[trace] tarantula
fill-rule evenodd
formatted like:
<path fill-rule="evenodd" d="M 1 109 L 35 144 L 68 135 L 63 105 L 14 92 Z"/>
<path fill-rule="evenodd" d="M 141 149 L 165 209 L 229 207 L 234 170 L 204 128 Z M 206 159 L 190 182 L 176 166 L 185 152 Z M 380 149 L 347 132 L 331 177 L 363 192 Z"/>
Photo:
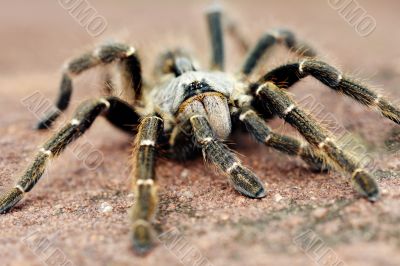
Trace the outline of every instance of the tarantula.
<path fill-rule="evenodd" d="M 202 151 L 204 158 L 222 171 L 236 190 L 249 198 L 261 198 L 266 196 L 264 185 L 257 176 L 244 166 L 235 154 L 223 143 L 231 134 L 233 130 L 244 126 L 259 142 L 292 156 L 298 156 L 316 170 L 337 169 L 349 174 L 354 187 L 371 202 L 379 199 L 379 189 L 372 175 L 338 146 L 334 137 L 306 112 L 300 108 L 287 92 L 289 87 L 306 77 L 311 75 L 333 90 L 342 93 L 367 106 L 378 110 L 388 118 L 400 124 L 400 110 L 380 95 L 343 74 L 333 67 L 316 59 L 316 54 L 310 46 L 298 40 L 292 32 L 282 29 L 273 30 L 264 34 L 253 48 L 249 50 L 239 73 L 234 75 L 224 72 L 224 49 L 222 11 L 218 8 L 211 8 L 207 13 L 212 50 L 210 70 L 200 70 L 189 55 L 182 50 L 171 50 L 161 55 L 156 66 L 156 83 L 142 82 L 140 61 L 134 48 L 124 44 L 116 43 L 106 44 L 69 62 L 64 70 L 60 87 L 60 94 L 56 104 L 58 110 L 49 113 L 38 125 L 38 129 L 47 129 L 69 105 L 72 91 L 72 78 L 95 66 L 114 63 L 118 75 L 106 76 L 107 97 L 85 101 L 78 108 L 73 119 L 46 142 L 38 152 L 32 163 L 18 180 L 15 186 L 0 195 L 0 213 L 6 212 L 14 206 L 31 190 L 41 177 L 49 160 L 57 156 L 73 141 L 83 134 L 101 114 L 115 126 L 135 136 L 133 169 L 135 202 L 130 213 L 133 245 L 135 251 L 143 255 L 155 245 L 155 235 L 152 225 L 152 220 L 156 213 L 158 200 L 155 183 L 156 152 L 162 150 L 167 156 L 178 159 L 185 159 Z M 274 44 L 284 44 L 301 58 L 297 62 L 286 64 L 267 73 L 256 81 L 252 80 L 251 75 L 263 56 Z M 307 142 L 273 132 L 266 124 L 267 119 L 278 116 L 298 130 Z M 231 28 L 231 33 L 246 46 L 235 30 Z"/>

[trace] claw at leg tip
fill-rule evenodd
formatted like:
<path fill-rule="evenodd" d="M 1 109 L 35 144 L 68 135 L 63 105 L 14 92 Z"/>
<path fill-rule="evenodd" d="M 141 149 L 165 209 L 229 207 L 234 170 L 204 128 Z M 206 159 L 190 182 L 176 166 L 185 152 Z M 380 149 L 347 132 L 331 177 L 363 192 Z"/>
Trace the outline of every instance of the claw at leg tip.
<path fill-rule="evenodd" d="M 23 197 L 23 193 L 17 188 L 13 188 L 1 195 L 0 196 L 0 214 L 3 214 L 7 212 L 13 208 Z"/>
<path fill-rule="evenodd" d="M 378 191 L 374 192 L 373 194 L 369 195 L 368 194 L 368 199 L 370 202 L 374 202 L 378 201 L 381 197 L 380 192 Z"/>
<path fill-rule="evenodd" d="M 45 123 L 41 121 L 37 123 L 34 127 L 34 129 L 39 130 L 47 130 L 50 126 Z"/>
<path fill-rule="evenodd" d="M 151 252 L 151 251 L 155 246 L 155 245 L 150 243 L 150 244 L 145 245 L 137 243 L 134 239 L 133 242 L 133 249 L 134 253 L 138 255 L 139 256 L 145 256 Z"/>
<path fill-rule="evenodd" d="M 140 256 L 144 256 L 148 254 L 155 246 L 155 239 L 154 235 L 155 235 L 154 231 L 151 225 L 147 222 L 143 220 L 138 220 L 134 225 L 132 235 L 132 243 L 133 249 L 136 254 Z"/>
<path fill-rule="evenodd" d="M 265 189 L 263 187 L 255 194 L 255 198 L 259 199 L 262 198 L 266 197 L 267 194 Z"/>
<path fill-rule="evenodd" d="M 255 199 L 260 199 L 266 197 L 267 194 L 265 189 L 260 183 L 258 191 L 256 192 L 251 191 L 253 190 L 244 189 L 240 187 L 235 187 L 236 190 L 242 194 L 250 198 Z"/>

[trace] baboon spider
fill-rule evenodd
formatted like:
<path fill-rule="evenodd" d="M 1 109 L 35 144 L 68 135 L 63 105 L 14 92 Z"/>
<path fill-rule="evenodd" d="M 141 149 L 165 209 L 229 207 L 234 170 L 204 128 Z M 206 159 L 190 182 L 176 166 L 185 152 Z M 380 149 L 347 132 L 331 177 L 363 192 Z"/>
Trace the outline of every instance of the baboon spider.
<path fill-rule="evenodd" d="M 292 156 L 298 156 L 316 170 L 336 169 L 341 170 L 350 176 L 356 190 L 372 202 L 379 198 L 379 189 L 372 175 L 336 145 L 334 137 L 310 115 L 297 105 L 287 92 L 292 85 L 308 76 L 312 76 L 333 90 L 342 93 L 367 106 L 379 110 L 384 116 L 400 124 L 400 110 L 380 95 L 343 74 L 332 66 L 316 59 L 316 54 L 310 46 L 297 40 L 294 34 L 288 30 L 278 29 L 264 34 L 253 48 L 249 50 L 239 74 L 234 75 L 224 72 L 224 49 L 222 11 L 218 7 L 207 10 L 207 20 L 211 37 L 212 53 L 210 70 L 200 70 L 189 55 L 182 50 L 171 50 L 161 55 L 156 65 L 154 86 L 142 81 L 140 60 L 134 48 L 124 44 L 116 43 L 106 44 L 69 62 L 64 70 L 60 87 L 60 94 L 56 104 L 58 111 L 52 112 L 38 123 L 38 129 L 48 129 L 61 113 L 68 107 L 73 89 L 72 78 L 96 66 L 113 63 L 117 70 L 117 80 L 113 74 L 106 77 L 107 97 L 85 101 L 78 107 L 73 119 L 63 127 L 43 145 L 32 162 L 14 186 L 0 196 L 0 212 L 5 213 L 18 203 L 38 182 L 49 160 L 56 157 L 73 141 L 84 134 L 98 116 L 102 115 L 115 126 L 135 136 L 133 170 L 135 202 L 130 213 L 133 249 L 140 254 L 146 254 L 155 244 L 155 235 L 151 221 L 156 213 L 158 200 L 155 183 L 155 171 L 157 152 L 161 150 L 170 158 L 184 159 L 201 151 L 206 159 L 222 171 L 236 190 L 249 198 L 261 198 L 266 196 L 264 185 L 254 173 L 243 165 L 237 156 L 222 142 L 230 136 L 232 131 L 242 125 L 261 143 Z M 283 44 L 299 56 L 299 61 L 281 66 L 267 73 L 256 81 L 251 81 L 251 75 L 265 53 L 276 44 Z M 273 132 L 265 121 L 277 115 L 298 130 L 308 143 Z M 234 36 L 237 31 L 231 30 Z"/>

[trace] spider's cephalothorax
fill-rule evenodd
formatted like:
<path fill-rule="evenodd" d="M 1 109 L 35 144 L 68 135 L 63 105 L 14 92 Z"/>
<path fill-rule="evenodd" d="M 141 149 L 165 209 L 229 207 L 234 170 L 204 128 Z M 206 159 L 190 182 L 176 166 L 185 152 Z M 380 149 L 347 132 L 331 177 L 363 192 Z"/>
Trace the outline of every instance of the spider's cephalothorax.
<path fill-rule="evenodd" d="M 231 130 L 230 111 L 229 113 L 228 101 L 233 93 L 235 82 L 224 73 L 195 71 L 190 71 L 184 73 L 178 77 L 174 78 L 165 85 L 153 91 L 154 103 L 162 113 L 167 113 L 172 116 L 176 116 L 178 123 L 183 123 L 190 119 L 193 114 L 200 114 L 207 117 L 213 130 L 219 138 L 224 139 L 229 136 Z"/>
<path fill-rule="evenodd" d="M 340 170 L 349 175 L 354 186 L 362 195 L 372 201 L 378 200 L 379 194 L 378 186 L 371 174 L 337 145 L 334 137 L 296 103 L 287 93 L 287 89 L 300 80 L 310 75 L 317 79 L 330 88 L 346 95 L 365 105 L 378 110 L 386 117 L 400 124 L 400 110 L 380 95 L 363 85 L 344 75 L 340 71 L 325 63 L 315 59 L 315 52 L 306 44 L 297 40 L 289 30 L 275 30 L 264 34 L 253 48 L 249 50 L 239 74 L 233 75 L 224 72 L 223 28 L 220 9 L 212 8 L 207 15 L 212 47 L 212 64 L 210 70 L 200 70 L 188 54 L 181 50 L 168 51 L 159 58 L 156 65 L 154 81 L 148 80 L 142 81 L 140 61 L 134 48 L 127 45 L 115 43 L 104 45 L 69 62 L 65 68 L 60 87 L 60 95 L 56 104 L 58 110 L 48 114 L 38 125 L 39 129 L 47 129 L 68 106 L 72 91 L 72 77 L 96 66 L 114 63 L 114 73 L 106 76 L 106 96 L 84 102 L 79 106 L 73 119 L 44 144 L 33 161 L 14 186 L 0 195 L 0 213 L 6 212 L 19 202 L 27 192 L 31 190 L 41 177 L 49 160 L 59 155 L 67 145 L 83 134 L 98 116 L 102 115 L 118 128 L 136 136 L 133 165 L 135 202 L 131 212 L 133 247 L 140 254 L 146 253 L 154 244 L 154 234 L 151 223 L 156 211 L 158 201 L 155 182 L 156 149 L 163 149 L 165 154 L 172 158 L 186 159 L 200 150 L 207 161 L 213 164 L 223 172 L 237 191 L 251 198 L 263 198 L 267 192 L 259 178 L 243 165 L 237 156 L 223 142 L 235 128 L 243 125 L 259 142 L 292 156 L 299 156 L 314 170 L 322 171 L 330 169 Z M 252 73 L 265 53 L 275 44 L 284 44 L 300 57 L 299 61 L 281 66 L 250 82 Z M 298 130 L 307 142 L 273 132 L 267 125 L 265 119 L 272 116 L 278 116 Z M 230 28 L 231 32 L 243 48 L 248 47 L 236 29 Z"/>

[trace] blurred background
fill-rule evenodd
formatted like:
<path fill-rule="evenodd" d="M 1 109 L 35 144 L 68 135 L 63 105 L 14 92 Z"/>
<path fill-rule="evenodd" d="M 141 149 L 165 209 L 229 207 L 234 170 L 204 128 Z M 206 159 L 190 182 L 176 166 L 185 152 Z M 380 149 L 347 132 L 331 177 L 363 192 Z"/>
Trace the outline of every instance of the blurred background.
<path fill-rule="evenodd" d="M 309 172 L 301 162 L 257 145 L 235 144 L 242 156 L 243 161 L 265 180 L 270 190 L 269 196 L 261 201 L 248 200 L 234 192 L 219 174 L 205 168 L 201 159 L 183 165 L 163 159 L 159 164 L 161 205 L 157 222 L 163 231 L 175 228 L 201 260 L 200 264 L 194 258 L 163 244 L 147 258 L 136 258 L 129 250 L 127 210 L 133 201 L 129 188 L 129 169 L 130 139 L 100 119 L 86 137 L 105 155 L 103 165 L 94 171 L 88 170 L 69 152 L 53 163 L 46 177 L 14 212 L 0 217 L 0 256 L 2 265 L 72 265 L 253 265 L 400 265 L 400 239 L 399 180 L 397 172 L 400 168 L 398 155 L 384 145 L 391 139 L 398 140 L 393 124 L 350 100 L 334 93 L 317 82 L 308 79 L 291 90 L 299 100 L 310 94 L 320 101 L 325 110 L 332 113 L 341 126 L 351 132 L 377 160 L 382 169 L 379 181 L 384 193 L 383 200 L 374 205 L 360 200 L 340 174 L 321 175 Z M 205 11 L 213 1 L 161 0 L 154 1 L 124 0 L 113 1 L 97 0 L 20 1 L 2 1 L 0 5 L 0 173 L 0 192 L 9 185 L 30 160 L 39 144 L 50 136 L 52 132 L 36 132 L 32 128 L 38 117 L 21 102 L 35 92 L 52 101 L 56 97 L 62 66 L 68 59 L 107 41 L 120 40 L 136 47 L 141 57 L 145 75 L 149 78 L 157 55 L 168 48 L 181 46 L 191 51 L 204 68 L 209 64 L 209 43 Z M 400 37 L 398 33 L 400 2 L 395 0 L 310 0 L 306 1 L 286 0 L 219 0 L 224 9 L 226 21 L 234 21 L 247 41 L 252 45 L 266 31 L 279 27 L 289 28 L 317 49 L 322 59 L 370 84 L 398 103 L 400 78 Z M 101 88 L 102 70 L 94 69 L 75 79 L 75 89 L 67 116 L 84 99 L 96 96 Z M 225 36 L 227 69 L 235 73 L 241 65 L 244 54 L 230 38 Z M 294 58 L 285 48 L 277 48 L 260 69 L 260 74 Z M 331 259 L 299 244 L 309 232 L 323 243 L 323 248 Z M 51 249 L 62 251 L 57 259 L 37 248 L 30 235 L 49 240 Z M 86 21 L 70 6 L 80 4 L 95 15 Z M 291 131 L 290 127 L 274 120 L 271 125 L 280 132 Z M 112 213 L 105 214 L 98 210 L 103 202 L 113 207 Z"/>

